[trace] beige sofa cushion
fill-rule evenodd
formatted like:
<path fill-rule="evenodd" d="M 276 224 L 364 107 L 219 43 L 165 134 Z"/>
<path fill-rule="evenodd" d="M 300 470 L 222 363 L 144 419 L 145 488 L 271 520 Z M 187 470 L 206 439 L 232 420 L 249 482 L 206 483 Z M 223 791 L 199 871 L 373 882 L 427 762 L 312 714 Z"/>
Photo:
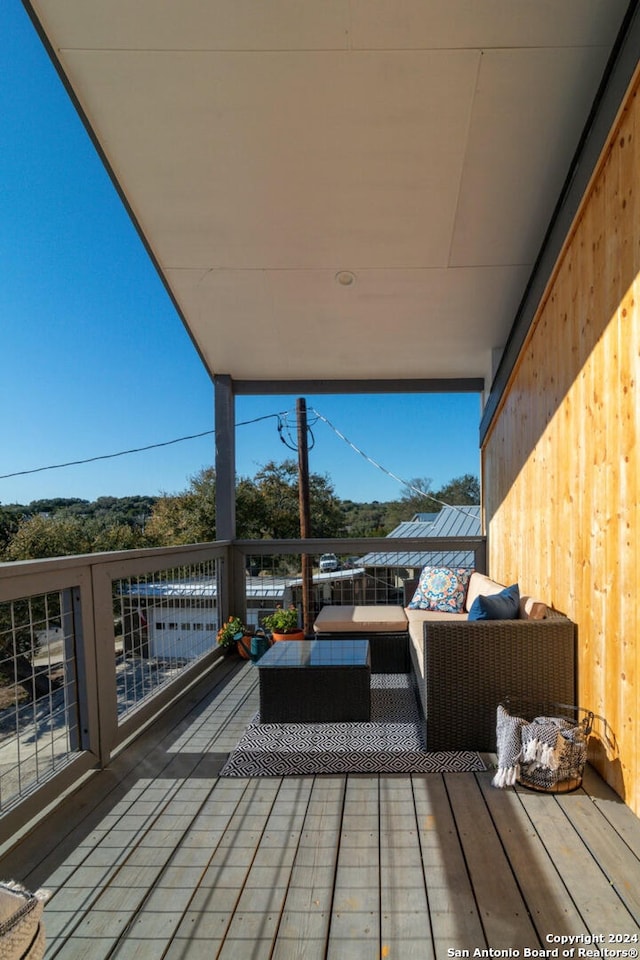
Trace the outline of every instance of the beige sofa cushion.
<path fill-rule="evenodd" d="M 467 621 L 468 617 L 468 613 L 453 613 L 416 609 L 407 609 L 406 612 L 409 624 L 418 623 L 422 624 L 427 621 L 438 622 L 446 621 L 455 622 Z"/>
<path fill-rule="evenodd" d="M 484 574 L 474 571 L 470 579 L 465 604 L 465 609 L 467 613 L 470 609 L 475 599 L 479 596 L 491 596 L 499 594 L 505 589 L 505 585 L 492 580 Z"/>
<path fill-rule="evenodd" d="M 404 610 L 401 606 L 386 606 L 382 605 L 354 606 L 327 605 L 322 608 L 314 624 L 314 632 L 319 633 L 362 632 L 401 632 L 407 630 L 407 617 Z"/>
<path fill-rule="evenodd" d="M 482 573 L 474 572 L 471 577 L 464 608 L 469 611 L 473 602 L 479 595 L 486 596 L 496 595 L 505 589 L 504 585 L 492 580 Z M 548 616 L 549 610 L 547 604 L 533 597 L 527 596 L 520 596 L 519 617 L 523 619 L 544 619 Z"/>

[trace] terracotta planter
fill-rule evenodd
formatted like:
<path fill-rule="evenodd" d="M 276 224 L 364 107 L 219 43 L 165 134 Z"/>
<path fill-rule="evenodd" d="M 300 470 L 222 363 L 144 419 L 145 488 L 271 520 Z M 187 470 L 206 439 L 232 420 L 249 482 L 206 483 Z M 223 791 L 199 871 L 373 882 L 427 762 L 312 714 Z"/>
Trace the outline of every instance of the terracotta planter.
<path fill-rule="evenodd" d="M 273 630 L 272 637 L 273 642 L 284 641 L 301 641 L 305 639 L 305 635 L 303 629 L 299 629 L 285 633 L 279 633 Z"/>

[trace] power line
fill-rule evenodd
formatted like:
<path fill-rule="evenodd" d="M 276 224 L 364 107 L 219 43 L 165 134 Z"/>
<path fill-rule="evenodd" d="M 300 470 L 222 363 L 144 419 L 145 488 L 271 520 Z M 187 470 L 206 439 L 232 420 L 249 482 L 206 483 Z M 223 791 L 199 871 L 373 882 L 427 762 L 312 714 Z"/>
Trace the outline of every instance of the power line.
<path fill-rule="evenodd" d="M 56 469 L 110 459 L 161 447 L 167 446 L 188 440 L 194 439 L 213 434 L 215 432 L 211 430 L 205 432 L 154 444 L 139 447 L 113 453 L 96 456 L 89 458 L 51 465 L 0 475 L 0 479 L 4 479 Z"/>
<path fill-rule="evenodd" d="M 459 506 L 449 504 L 426 492 L 414 486 L 409 482 L 399 477 L 384 467 L 360 449 L 334 426 L 327 418 L 314 409 L 313 412 L 317 418 L 327 424 L 331 430 L 351 448 L 368 462 L 392 479 L 416 494 L 425 497 L 442 506 L 448 507 L 457 510 L 465 515 L 468 515 L 466 511 Z"/>
<path fill-rule="evenodd" d="M 0 480 L 100 461 L 148 451 L 216 434 L 214 429 L 199 433 L 103 455 L 9 473 L 0 476 Z M 421 490 L 384 467 L 360 449 L 334 426 L 327 418 L 316 410 L 312 409 L 315 418 L 312 422 L 322 421 L 342 440 L 352 449 L 369 463 L 402 486 L 415 493 L 443 506 L 448 506 L 466 514 L 464 508 L 446 503 L 431 494 Z M 278 431 L 281 441 L 291 450 L 298 450 L 291 437 L 291 429 L 287 418 L 293 411 L 281 411 L 281 412 L 269 414 L 236 423 L 236 427 L 249 425 L 270 419 L 276 419 L 278 423 Z M 308 428 L 312 440 L 310 450 L 315 444 L 315 439 L 309 426 Z M 289 438 L 289 443 L 284 437 L 285 431 Z"/>
<path fill-rule="evenodd" d="M 185 436 L 162 442 L 142 446 L 126 450 L 58 464 L 54 464 L 0 475 L 0 480 L 42 472 L 77 465 L 81 465 L 104 460 L 116 458 L 132 454 L 160 448 L 186 441 L 214 435 L 214 429 L 199 433 Z M 236 426 L 244 426 L 267 419 L 274 418 L 280 419 L 284 414 L 279 413 L 266 415 L 238 423 Z"/>
<path fill-rule="evenodd" d="M 292 434 L 292 428 L 287 418 L 292 411 L 287 411 L 278 418 L 278 432 L 281 442 L 289 449 L 294 452 L 298 453 L 298 445 L 297 434 L 295 440 Z M 308 450 L 312 450 L 315 445 L 315 438 L 310 426 L 307 424 L 307 433 L 311 441 L 308 445 Z M 285 438 L 285 431 L 288 438 Z"/>

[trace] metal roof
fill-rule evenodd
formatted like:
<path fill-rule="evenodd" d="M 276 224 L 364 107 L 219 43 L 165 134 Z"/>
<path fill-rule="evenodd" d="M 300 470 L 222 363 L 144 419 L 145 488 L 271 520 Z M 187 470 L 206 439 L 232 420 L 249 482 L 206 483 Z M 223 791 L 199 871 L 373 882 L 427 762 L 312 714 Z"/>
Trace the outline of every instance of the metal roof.
<path fill-rule="evenodd" d="M 215 578 L 208 578 L 203 580 L 196 580 L 174 581 L 132 584 L 122 591 L 125 595 L 132 597 L 161 598 L 217 598 L 217 584 Z M 261 577 L 246 577 L 246 597 L 252 599 L 281 599 L 289 581 L 283 578 Z"/>
<path fill-rule="evenodd" d="M 389 538 L 410 537 L 414 538 L 479 536 L 481 532 L 480 506 L 446 506 L 437 514 L 435 520 L 426 522 L 414 519 L 400 523 L 394 530 L 389 533 Z M 362 558 L 361 562 L 364 567 L 406 567 L 416 569 L 426 565 L 459 567 L 471 567 L 475 564 L 473 551 L 439 551 L 401 552 L 388 552 L 372 552 Z"/>

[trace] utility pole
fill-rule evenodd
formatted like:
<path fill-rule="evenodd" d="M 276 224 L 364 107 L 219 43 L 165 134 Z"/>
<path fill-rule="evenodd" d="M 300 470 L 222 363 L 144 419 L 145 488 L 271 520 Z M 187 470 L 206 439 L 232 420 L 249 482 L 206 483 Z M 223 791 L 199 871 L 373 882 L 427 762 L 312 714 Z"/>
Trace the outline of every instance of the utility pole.
<path fill-rule="evenodd" d="M 296 402 L 298 461 L 300 535 L 302 540 L 311 537 L 308 453 L 307 414 L 305 398 L 299 398 Z M 302 554 L 302 589 L 303 627 L 306 638 L 312 635 L 312 592 L 313 588 L 312 559 L 308 554 Z"/>

